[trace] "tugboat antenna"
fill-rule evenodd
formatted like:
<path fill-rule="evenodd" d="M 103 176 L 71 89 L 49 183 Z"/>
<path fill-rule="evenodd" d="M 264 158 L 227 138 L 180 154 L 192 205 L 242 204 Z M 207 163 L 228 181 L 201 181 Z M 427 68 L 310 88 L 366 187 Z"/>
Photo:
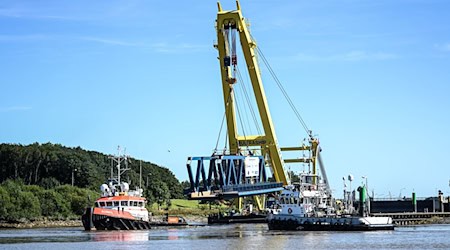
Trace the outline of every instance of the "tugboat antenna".
<path fill-rule="evenodd" d="M 125 171 L 129 170 L 127 162 L 128 158 L 125 153 L 125 149 L 122 155 L 121 153 L 120 146 L 118 146 L 118 152 L 117 156 L 113 156 L 115 155 L 109 157 L 111 160 L 117 163 L 117 181 L 120 186 L 121 178 L 121 173 L 122 175 Z M 125 161 L 125 163 L 126 167 L 123 169 L 121 169 L 121 162 L 122 162 Z M 113 180 L 113 168 L 111 168 L 111 176 Z"/>

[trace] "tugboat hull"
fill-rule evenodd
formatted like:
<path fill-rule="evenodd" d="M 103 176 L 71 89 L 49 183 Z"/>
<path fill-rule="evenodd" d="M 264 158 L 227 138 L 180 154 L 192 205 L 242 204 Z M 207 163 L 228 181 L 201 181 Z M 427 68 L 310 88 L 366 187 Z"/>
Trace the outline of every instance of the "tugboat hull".
<path fill-rule="evenodd" d="M 100 230 L 143 230 L 150 229 L 151 227 L 150 223 L 147 221 L 133 219 L 128 216 L 120 217 L 110 216 L 101 214 L 97 214 L 93 208 L 87 208 L 85 212 L 82 217 L 82 222 L 85 229 L 89 231 L 93 229 Z"/>

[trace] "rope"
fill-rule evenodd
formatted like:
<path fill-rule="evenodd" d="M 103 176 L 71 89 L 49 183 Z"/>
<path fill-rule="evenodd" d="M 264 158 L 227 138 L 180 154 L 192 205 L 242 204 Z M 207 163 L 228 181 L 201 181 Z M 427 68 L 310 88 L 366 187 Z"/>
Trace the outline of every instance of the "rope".
<path fill-rule="evenodd" d="M 260 133 L 261 135 L 261 129 L 259 125 L 258 120 L 257 120 L 255 112 L 252 105 L 251 105 L 249 96 L 246 88 L 245 85 L 242 84 L 241 87 L 243 90 L 247 104 L 250 110 L 256 129 L 259 135 Z M 238 76 L 241 80 L 241 82 L 243 82 L 241 73 L 240 72 L 239 67 L 237 71 L 238 75 Z"/>
<path fill-rule="evenodd" d="M 240 110 L 238 105 L 234 105 L 236 106 L 236 108 L 238 115 L 239 120 L 242 128 L 242 132 L 244 137 L 244 139 L 246 142 L 246 146 L 248 149 L 248 143 L 246 139 L 246 135 L 244 126 L 242 120 L 240 113 Z M 238 148 L 240 148 L 239 141 L 237 141 L 238 143 Z M 236 95 L 235 98 L 236 100 Z"/>
<path fill-rule="evenodd" d="M 225 110 L 223 117 L 220 128 L 218 136 L 216 143 L 216 145 L 214 151 L 215 152 L 217 151 L 220 138 L 221 133 L 223 126 L 226 115 Z"/>
<path fill-rule="evenodd" d="M 273 70 L 262 52 L 259 47 L 257 47 L 257 51 L 258 53 L 261 57 L 264 63 L 280 89 L 286 99 L 291 107 L 297 118 L 305 130 L 308 135 L 311 136 L 310 131 L 292 101 L 281 83 Z"/>
<path fill-rule="evenodd" d="M 240 98 L 244 95 L 243 92 L 244 92 L 242 84 L 238 84 L 238 82 L 242 82 L 237 73 L 237 81 L 236 81 L 240 88 L 238 89 L 236 89 L 235 96 L 239 97 L 236 101 L 236 106 L 241 107 L 241 108 L 243 111 L 243 118 L 245 118 L 245 123 L 243 124 L 245 127 L 247 132 L 252 133 L 251 131 L 252 131 L 251 125 L 249 117 L 249 112 L 246 104 L 245 103 L 245 98 Z"/>
<path fill-rule="evenodd" d="M 224 122 L 226 117 L 226 113 L 227 107 L 229 104 L 230 98 L 231 100 L 231 95 L 232 89 L 230 89 L 230 93 L 228 95 L 224 113 L 220 128 L 214 152 L 216 152 L 218 148 L 218 144 L 220 139 L 221 132 L 223 128 Z M 226 132 L 225 145 L 225 150 L 226 148 L 226 141 L 228 132 L 227 134 Z"/>

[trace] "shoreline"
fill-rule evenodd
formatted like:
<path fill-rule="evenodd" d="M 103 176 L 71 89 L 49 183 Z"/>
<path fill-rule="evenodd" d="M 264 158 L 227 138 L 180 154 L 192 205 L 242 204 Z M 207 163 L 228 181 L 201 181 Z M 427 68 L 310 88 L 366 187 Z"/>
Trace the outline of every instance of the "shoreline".
<path fill-rule="evenodd" d="M 51 220 L 45 219 L 43 220 L 39 220 L 23 222 L 12 222 L 0 221 L 0 229 L 22 229 L 43 228 L 49 228 L 70 227 L 83 227 L 82 223 L 80 219 L 76 220 Z"/>
<path fill-rule="evenodd" d="M 45 228 L 53 228 L 76 227 L 83 227 L 82 223 L 80 219 L 76 219 L 58 220 L 54 220 L 44 219 L 42 220 L 29 221 L 19 222 L 12 222 L 0 221 L 0 230 L 5 229 L 22 229 Z M 429 225 L 436 224 L 434 225 L 445 224 L 450 224 L 450 218 L 437 218 L 435 217 L 430 219 L 422 221 L 418 223 L 412 223 L 408 225 L 397 225 L 397 227 L 417 226 L 424 225 Z M 195 215 L 187 215 L 183 216 L 188 223 L 198 223 L 207 224 L 207 217 Z M 163 218 L 163 216 L 153 216 L 153 220 L 157 221 Z"/>
<path fill-rule="evenodd" d="M 0 221 L 0 230 L 5 229 L 23 229 L 44 228 L 80 227 L 84 227 L 83 226 L 81 219 L 73 219 L 59 220 L 44 219 L 40 220 L 15 222 Z M 189 223 L 207 223 L 207 217 L 195 215 L 187 215 L 182 217 Z M 151 218 L 156 221 L 161 221 L 164 217 L 164 216 L 156 215 Z"/>

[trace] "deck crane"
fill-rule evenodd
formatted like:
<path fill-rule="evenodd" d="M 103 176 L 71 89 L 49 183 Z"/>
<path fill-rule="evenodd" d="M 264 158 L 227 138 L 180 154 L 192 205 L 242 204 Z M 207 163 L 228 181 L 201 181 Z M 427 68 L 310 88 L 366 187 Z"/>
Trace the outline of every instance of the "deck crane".
<path fill-rule="evenodd" d="M 230 155 L 240 155 L 243 147 L 252 147 L 256 152 L 260 152 L 265 164 L 269 165 L 275 181 L 285 186 L 290 184 L 289 176 L 286 172 L 285 163 L 304 163 L 309 164 L 313 175 L 317 174 L 317 165 L 321 166 L 321 171 L 324 177 L 324 181 L 328 183 L 320 156 L 319 140 L 313 136 L 311 131 L 308 131 L 308 144 L 292 147 L 279 147 L 263 85 L 257 58 L 257 44 L 250 34 L 247 23 L 242 15 L 239 0 L 235 2 L 238 9 L 230 11 L 223 10 L 219 1 L 218 4 L 218 12 L 216 22 L 217 42 L 214 46 L 218 51 L 219 57 L 226 121 L 227 127 L 228 147 Z M 236 44 L 236 32 L 239 37 L 240 43 L 245 60 L 264 133 L 252 135 L 239 135 L 236 116 L 236 108 L 234 88 L 238 83 L 235 73 L 237 63 Z M 224 196 L 222 195 L 198 195 L 199 191 L 208 191 L 220 189 L 212 187 L 213 179 L 228 180 L 232 177 L 221 177 L 217 173 L 229 168 L 221 165 L 214 167 L 212 162 L 207 179 L 202 160 L 219 161 L 219 158 L 197 157 L 189 157 L 187 166 L 191 185 L 188 198 L 195 199 L 212 199 Z M 281 151 L 308 151 L 309 157 L 290 159 L 283 159 Z M 192 172 L 191 160 L 198 160 L 197 171 L 195 178 Z M 315 179 L 312 184 L 317 184 Z M 260 208 L 261 203 L 257 202 Z M 222 181 L 223 185 L 227 183 Z"/>

